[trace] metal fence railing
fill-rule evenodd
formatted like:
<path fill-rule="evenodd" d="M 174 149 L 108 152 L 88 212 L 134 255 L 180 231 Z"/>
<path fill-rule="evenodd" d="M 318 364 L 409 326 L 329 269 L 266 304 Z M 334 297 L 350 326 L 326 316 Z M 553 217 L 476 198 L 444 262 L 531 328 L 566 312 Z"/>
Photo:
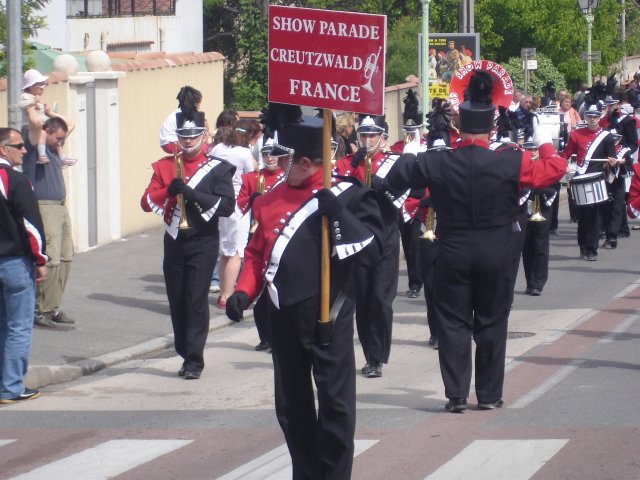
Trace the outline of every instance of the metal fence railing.
<path fill-rule="evenodd" d="M 67 17 L 81 18 L 107 17 L 154 16 L 160 16 L 175 15 L 175 4 L 176 0 L 66 0 L 66 13 Z"/>

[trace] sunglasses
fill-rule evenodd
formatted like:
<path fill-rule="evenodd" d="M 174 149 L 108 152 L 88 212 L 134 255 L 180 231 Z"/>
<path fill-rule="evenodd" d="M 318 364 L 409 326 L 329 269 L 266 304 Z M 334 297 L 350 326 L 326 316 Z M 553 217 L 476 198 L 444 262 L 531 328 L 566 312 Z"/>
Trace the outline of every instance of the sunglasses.
<path fill-rule="evenodd" d="M 7 147 L 11 147 L 19 150 L 23 149 L 24 145 L 24 143 L 20 143 L 18 144 L 4 144 L 3 146 Z"/>

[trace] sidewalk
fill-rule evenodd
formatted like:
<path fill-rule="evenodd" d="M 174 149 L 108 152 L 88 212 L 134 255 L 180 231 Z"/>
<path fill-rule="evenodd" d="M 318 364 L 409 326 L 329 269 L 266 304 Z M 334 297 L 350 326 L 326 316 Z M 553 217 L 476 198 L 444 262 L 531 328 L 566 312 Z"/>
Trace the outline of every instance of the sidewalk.
<path fill-rule="evenodd" d="M 81 253 L 76 253 L 61 308 L 76 321 L 76 329 L 71 331 L 58 331 L 34 328 L 32 352 L 29 369 L 25 382 L 28 387 L 34 388 L 70 380 L 136 357 L 173 347 L 173 339 L 162 269 L 163 245 L 163 230 L 159 229 L 131 237 Z M 211 330 L 221 328 L 232 323 L 216 305 L 216 295 L 210 294 Z"/>

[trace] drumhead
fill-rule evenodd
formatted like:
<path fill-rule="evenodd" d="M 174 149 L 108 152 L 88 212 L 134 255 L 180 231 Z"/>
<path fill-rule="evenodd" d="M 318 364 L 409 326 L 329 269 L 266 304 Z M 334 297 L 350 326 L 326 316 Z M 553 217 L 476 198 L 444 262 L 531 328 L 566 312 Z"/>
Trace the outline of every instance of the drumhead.
<path fill-rule="evenodd" d="M 572 182 L 576 183 L 589 182 L 596 181 L 600 179 L 604 179 L 604 172 L 590 172 L 592 173 L 587 173 L 577 176 L 572 177 Z"/>

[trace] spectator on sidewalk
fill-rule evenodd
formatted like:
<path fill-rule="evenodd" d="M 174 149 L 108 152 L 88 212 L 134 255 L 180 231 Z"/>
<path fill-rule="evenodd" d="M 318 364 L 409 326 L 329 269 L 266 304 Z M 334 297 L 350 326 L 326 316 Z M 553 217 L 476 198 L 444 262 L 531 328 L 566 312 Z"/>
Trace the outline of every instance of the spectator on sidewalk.
<path fill-rule="evenodd" d="M 0 404 L 7 404 L 39 397 L 39 391 L 24 387 L 23 379 L 26 374 L 30 355 L 35 301 L 35 284 L 44 281 L 47 275 L 46 258 L 44 251 L 44 230 L 38 207 L 37 200 L 26 176 L 12 168 L 21 165 L 25 151 L 22 137 L 16 129 L 0 128 Z"/>
<path fill-rule="evenodd" d="M 41 127 L 48 119 L 58 115 L 50 109 L 48 105 L 41 102 L 41 97 L 47 84 L 48 77 L 41 74 L 38 70 L 30 69 L 25 72 L 22 83 L 22 92 L 18 101 L 18 105 L 22 112 L 22 123 L 23 129 L 28 128 L 32 125 L 40 124 Z M 37 144 L 37 164 L 43 164 L 49 163 L 49 159 L 46 153 L 46 132 L 40 128 L 40 135 Z M 56 151 L 62 160 L 63 168 L 74 165 L 78 160 L 62 156 L 61 148 Z M 27 134 L 23 131 L 23 135 Z"/>
<path fill-rule="evenodd" d="M 23 170 L 31 182 L 35 191 L 44 225 L 47 242 L 46 248 L 49 259 L 47 264 L 48 272 L 47 279 L 37 286 L 35 325 L 39 327 L 60 330 L 69 330 L 74 328 L 75 321 L 61 310 L 61 302 L 69 275 L 74 252 L 73 246 L 71 224 L 66 204 L 66 189 L 62 171 L 64 164 L 59 152 L 61 147 L 76 125 L 69 120 L 56 112 L 54 117 L 50 118 L 42 125 L 38 122 L 33 122 L 24 131 L 29 133 L 24 136 L 26 151 L 24 158 Z M 46 153 L 50 162 L 43 164 L 38 162 L 37 143 L 43 129 L 46 134 Z"/>

